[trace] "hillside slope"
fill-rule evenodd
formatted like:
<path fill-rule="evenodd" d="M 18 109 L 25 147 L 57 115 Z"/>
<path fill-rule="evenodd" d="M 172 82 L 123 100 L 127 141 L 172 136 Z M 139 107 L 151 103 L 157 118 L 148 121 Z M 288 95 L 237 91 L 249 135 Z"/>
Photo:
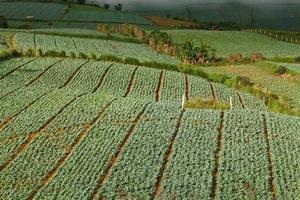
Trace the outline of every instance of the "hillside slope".
<path fill-rule="evenodd" d="M 192 40 L 196 46 L 199 46 L 201 42 L 208 44 L 212 47 L 216 49 L 217 55 L 223 57 L 239 53 L 248 56 L 254 53 L 259 53 L 263 54 L 266 58 L 281 57 L 294 57 L 299 56 L 300 50 L 300 45 L 287 43 L 262 35 L 254 33 L 235 31 L 216 31 L 194 30 L 169 30 L 165 32 L 170 34 L 174 41 L 180 43 L 190 40 Z"/>
<path fill-rule="evenodd" d="M 208 82 L 197 77 L 188 76 L 189 86 L 184 85 L 186 77 L 180 73 L 108 63 L 75 59 L 43 58 L 19 58 L 1 62 L 1 91 L 7 91 L 1 94 L 0 155 L 0 182 L 6 187 L 0 187 L 0 196 L 13 199 L 38 198 L 59 199 L 130 198 L 154 199 L 161 198 L 215 198 L 219 199 L 272 198 L 295 198 L 299 195 L 297 181 L 300 177 L 299 154 L 300 121 L 298 117 L 288 117 L 261 111 L 264 107 L 254 98 L 243 93 L 246 109 L 242 109 L 240 102 L 237 97 L 235 110 L 228 111 L 180 109 L 182 94 L 194 95 L 203 97 L 210 96 L 212 91 Z M 228 96 L 239 95 L 221 85 L 215 85 L 218 97 L 228 101 Z"/>

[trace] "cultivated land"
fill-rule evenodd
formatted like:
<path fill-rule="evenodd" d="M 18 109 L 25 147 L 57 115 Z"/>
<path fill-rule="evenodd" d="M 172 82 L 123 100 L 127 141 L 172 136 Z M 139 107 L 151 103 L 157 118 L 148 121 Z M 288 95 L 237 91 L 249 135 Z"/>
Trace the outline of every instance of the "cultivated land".
<path fill-rule="evenodd" d="M 158 53 L 144 44 L 127 41 L 128 37 L 114 34 L 114 39 L 102 37 L 107 35 L 99 32 L 74 29 L 43 29 L 23 31 L 19 30 L 0 31 L 0 52 L 10 47 L 22 54 L 4 58 L 0 63 L 0 199 L 296 199 L 300 197 L 300 142 L 300 117 L 271 113 L 264 101 L 251 95 L 198 76 L 168 70 L 158 66 L 149 68 L 142 64 L 136 65 L 125 64 L 121 61 L 127 58 L 134 58 L 142 62 L 166 63 L 176 66 L 180 65 L 180 61 L 174 57 Z M 241 32 L 221 32 L 178 30 L 168 32 L 178 41 L 193 37 L 194 43 L 204 40 L 217 49 L 217 55 L 224 56 L 234 53 L 249 54 L 262 51 L 270 59 L 259 63 L 228 66 L 191 66 L 203 70 L 209 74 L 220 73 L 230 76 L 246 76 L 256 83 L 264 86 L 276 94 L 288 96 L 292 101 L 292 107 L 300 107 L 298 63 L 277 62 L 271 59 L 275 57 L 294 57 L 299 54 L 299 45 L 281 42 L 263 35 Z M 94 7 L 58 5 L 50 4 L 55 14 L 47 16 L 36 11 L 40 5 L 42 10 L 46 4 L 32 3 L 22 9 L 15 3 L 6 3 L 17 7 L 7 7 L 11 9 L 20 8 L 26 15 L 38 13 L 43 17 L 55 18 L 66 9 L 73 9 L 69 16 L 80 19 L 79 14 L 88 20 L 97 19 Z M 182 108 L 182 97 L 188 100 L 199 98 L 203 100 L 212 99 L 228 104 L 232 103 L 232 110 L 196 109 Z M 270 68 L 283 65 L 292 71 L 291 75 L 279 76 L 271 73 Z M 122 60 L 106 61 L 99 59 L 103 55 L 113 55 Z M 117 17 L 114 12 L 102 10 Z M 12 16 L 23 16 L 21 12 Z M 86 16 L 81 12 L 92 13 Z M 34 53 L 40 51 L 39 55 Z"/>

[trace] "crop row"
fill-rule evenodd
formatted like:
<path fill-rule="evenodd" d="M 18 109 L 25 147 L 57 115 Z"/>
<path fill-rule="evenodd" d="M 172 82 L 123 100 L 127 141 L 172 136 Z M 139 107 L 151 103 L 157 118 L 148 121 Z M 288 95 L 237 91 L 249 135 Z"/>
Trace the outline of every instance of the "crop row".
<path fill-rule="evenodd" d="M 126 95 L 130 97 L 147 98 L 151 100 L 157 100 L 167 102 L 174 102 L 179 106 L 183 95 L 188 95 L 189 99 L 201 98 L 204 99 L 211 99 L 215 92 L 216 98 L 223 102 L 229 103 L 232 96 L 233 109 L 238 109 L 242 108 L 251 109 L 266 109 L 262 102 L 247 94 L 240 94 L 230 89 L 219 84 L 212 84 L 214 90 L 207 81 L 198 77 L 192 76 L 185 76 L 184 74 L 170 71 L 160 71 L 155 69 L 140 67 L 137 68 L 132 66 L 120 64 L 114 64 L 107 62 L 84 62 L 83 60 L 67 59 L 60 60 L 51 58 L 39 58 L 32 62 L 25 65 L 4 78 L 0 84 L 3 94 L 7 96 L 6 94 L 14 95 L 16 90 L 24 86 L 32 85 L 47 89 L 54 89 L 66 86 L 70 89 L 85 92 L 103 92 L 118 96 L 122 96 Z"/>
<path fill-rule="evenodd" d="M 52 36 L 39 34 L 25 33 L 20 32 L 15 34 L 16 38 L 17 45 L 20 50 L 25 51 L 28 49 L 41 49 L 45 53 L 52 51 L 63 51 L 70 56 L 72 52 L 76 55 L 83 53 L 86 55 L 94 54 L 98 56 L 101 55 L 116 55 L 117 57 L 124 58 L 131 57 L 139 59 L 141 61 L 153 61 L 162 62 L 177 63 L 176 58 L 170 56 L 159 54 L 145 45 L 139 44 L 119 42 L 110 40 L 91 39 L 77 38 L 66 37 L 58 36 Z"/>
<path fill-rule="evenodd" d="M 64 199 L 97 197 L 116 198 L 134 198 L 151 199 L 157 191 L 157 198 L 174 198 L 178 199 L 209 198 L 213 195 L 218 199 L 271 199 L 274 192 L 271 188 L 275 186 L 275 196 L 297 198 L 297 181 L 300 175 L 298 160 L 298 149 L 299 143 L 297 139 L 300 125 L 298 118 L 266 114 L 255 111 L 229 111 L 222 114 L 218 111 L 206 110 L 186 110 L 181 118 L 183 111 L 173 104 L 159 103 L 152 103 L 145 107 L 147 100 L 140 100 L 129 98 L 119 98 L 110 104 L 112 97 L 99 93 L 89 94 L 77 99 L 57 115 L 58 110 L 76 96 L 65 90 L 50 93 L 21 114 L 11 123 L 2 130 L 0 148 L 1 155 L 0 166 L 8 160 L 10 156 L 29 134 L 39 129 L 51 116 L 55 116 L 43 130 L 11 162 L 0 174 L 1 184 L 0 195 L 9 198 L 23 199 L 32 195 L 37 198 Z"/>
<path fill-rule="evenodd" d="M 1 190 L 1 196 L 5 196 L 20 199 L 28 198 L 31 193 L 32 192 L 43 184 L 43 180 L 47 174 L 60 160 L 70 149 L 71 145 L 80 134 L 89 124 L 97 114 L 112 99 L 101 95 L 87 95 L 89 96 L 84 96 L 76 100 L 51 122 L 46 129 L 39 133 L 35 140 L 30 144 L 26 150 L 22 152 L 6 170 L 4 170 L 1 176 L 2 183 L 6 186 L 5 190 Z M 30 117 L 36 127 L 40 124 L 35 121 L 35 114 L 33 109 L 27 113 L 34 116 Z M 28 132 L 27 128 L 23 126 L 22 129 L 23 134 Z M 15 141 L 11 141 L 6 145 L 12 145 Z M 17 122 L 14 126 L 21 126 Z M 56 98 L 67 99 L 59 96 Z M 50 107 L 49 103 L 44 107 Z M 27 118 L 24 115 L 19 117 Z M 57 104 L 61 104 L 62 102 L 56 102 Z M 14 178 L 15 182 L 10 181 Z M 51 96 L 53 100 L 55 97 Z M 75 116 L 74 113 L 78 113 Z M 49 115 L 54 113 L 49 113 Z"/>
<path fill-rule="evenodd" d="M 60 4 L 47 3 L 27 2 L 1 2 L 0 5 L 0 11 L 1 15 L 2 15 L 9 19 L 20 19 L 24 20 L 28 16 L 32 16 L 36 19 L 43 20 L 56 20 L 60 18 L 64 12 L 67 7 L 66 5 Z"/>

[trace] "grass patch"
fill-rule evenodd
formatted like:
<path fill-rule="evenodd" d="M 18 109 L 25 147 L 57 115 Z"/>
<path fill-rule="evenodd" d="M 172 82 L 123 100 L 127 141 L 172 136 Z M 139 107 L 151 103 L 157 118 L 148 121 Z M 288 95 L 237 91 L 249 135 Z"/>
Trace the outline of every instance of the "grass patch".
<path fill-rule="evenodd" d="M 230 105 L 223 102 L 221 102 L 212 98 L 205 100 L 198 97 L 198 98 L 193 99 L 186 102 L 185 102 L 184 106 L 185 108 L 198 109 L 207 109 L 224 110 L 228 110 L 230 109 Z"/>

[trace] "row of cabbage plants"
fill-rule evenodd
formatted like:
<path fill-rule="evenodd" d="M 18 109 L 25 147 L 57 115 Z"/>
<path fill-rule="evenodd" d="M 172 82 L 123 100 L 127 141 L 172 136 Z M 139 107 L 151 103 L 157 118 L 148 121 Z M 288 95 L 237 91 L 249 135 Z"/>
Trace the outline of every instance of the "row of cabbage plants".
<path fill-rule="evenodd" d="M 110 160 L 117 152 L 119 147 L 126 136 L 136 117 L 142 110 L 145 102 L 140 101 L 138 102 L 129 99 L 121 100 L 117 100 L 111 104 L 101 118 L 89 132 L 81 143 L 73 149 L 72 155 L 65 163 L 62 168 L 58 169 L 57 176 L 45 187 L 37 194 L 36 198 L 41 198 L 46 196 L 50 198 L 54 198 L 71 199 L 75 198 L 88 199 L 92 194 L 92 193 L 98 189 L 98 183 L 105 173 Z M 63 186 L 68 185 L 68 188 Z M 60 140 L 62 143 L 64 140 Z"/>
<path fill-rule="evenodd" d="M 79 98 L 69 106 L 59 115 L 54 119 L 44 131 L 39 133 L 39 134 L 23 153 L 18 156 L 14 161 L 0 176 L 5 188 L 1 187 L 0 192 L 1 196 L 4 196 L 9 199 L 27 199 L 31 194 L 34 191 L 44 183 L 43 181 L 49 172 L 59 163 L 61 158 L 65 156 L 71 149 L 71 146 L 84 128 L 89 124 L 102 108 L 106 106 L 111 100 L 111 98 L 107 96 L 103 96 L 98 94 L 99 95 L 87 95 Z M 48 97 L 52 98 L 45 104 L 45 101 L 40 101 L 45 105 L 35 107 L 35 110 L 31 110 L 26 113 L 32 115 L 29 117 L 24 115 L 20 116 L 23 120 L 27 119 L 32 121 L 31 130 L 40 126 L 35 120 L 36 116 L 40 117 L 40 121 L 44 123 L 47 119 L 43 115 L 52 115 L 56 107 L 62 106 L 67 99 L 66 92 L 59 93 L 52 93 L 54 94 Z M 29 132 L 28 128 L 23 126 L 18 134 Z M 13 127 L 17 127 L 24 123 L 16 122 Z M 87 148 L 92 147 L 87 143 L 85 143 Z M 80 170 L 75 174 L 79 176 Z M 38 108 L 42 112 L 36 111 Z M 78 159 L 80 156 L 74 156 Z M 67 178 L 70 182 L 72 179 Z M 89 154 L 89 151 L 84 152 Z M 54 183 L 56 178 L 54 177 Z"/>

